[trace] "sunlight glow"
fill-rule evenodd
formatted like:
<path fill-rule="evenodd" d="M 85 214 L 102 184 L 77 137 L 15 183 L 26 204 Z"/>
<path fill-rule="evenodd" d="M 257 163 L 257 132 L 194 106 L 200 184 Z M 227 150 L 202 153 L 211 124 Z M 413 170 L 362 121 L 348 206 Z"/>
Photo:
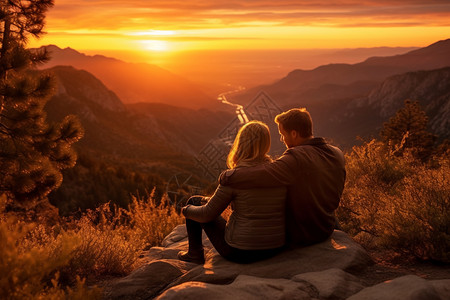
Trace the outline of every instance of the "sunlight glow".
<path fill-rule="evenodd" d="M 144 40 L 146 41 L 141 41 L 141 42 L 146 50 L 157 51 L 168 51 L 169 49 L 168 44 L 166 41 L 158 40 Z"/>
<path fill-rule="evenodd" d="M 344 245 L 341 245 L 337 243 L 334 239 L 331 239 L 331 243 L 334 249 L 339 250 L 347 249 L 348 248 Z"/>
<path fill-rule="evenodd" d="M 267 1 L 212 1 L 206 6 L 201 0 L 189 4 L 185 1 L 133 1 L 129 2 L 117 1 L 81 1 L 90 5 L 76 5 L 76 0 L 59 0 L 46 16 L 46 35 L 39 39 L 31 39 L 30 48 L 50 44 L 81 50 L 132 51 L 155 55 L 187 51 L 221 50 L 320 49 L 374 47 L 424 47 L 439 40 L 447 39 L 450 31 L 449 16 L 450 4 L 437 5 L 432 1 L 395 1 L 391 4 L 384 0 L 380 6 L 353 5 L 341 4 L 325 4 L 321 2 L 316 4 L 312 1 L 279 1 L 271 3 Z"/>
<path fill-rule="evenodd" d="M 130 33 L 127 35 L 134 36 L 167 36 L 174 35 L 176 32 L 172 30 L 148 30 L 146 31 L 139 31 Z"/>

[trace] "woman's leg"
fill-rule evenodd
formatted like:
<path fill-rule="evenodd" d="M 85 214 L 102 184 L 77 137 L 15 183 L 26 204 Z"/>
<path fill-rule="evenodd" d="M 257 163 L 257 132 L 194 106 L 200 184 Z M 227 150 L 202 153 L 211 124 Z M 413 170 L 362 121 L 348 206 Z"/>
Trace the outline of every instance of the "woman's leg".
<path fill-rule="evenodd" d="M 202 241 L 202 229 L 203 229 L 214 247 L 219 253 L 221 255 L 226 258 L 234 256 L 232 254 L 235 249 L 227 244 L 225 240 L 225 236 L 226 220 L 220 216 L 209 223 L 200 223 L 186 218 L 186 227 L 188 235 L 189 251 L 181 251 L 178 256 L 181 260 L 199 263 L 204 263 L 204 257 Z M 188 200 L 187 204 L 199 206 L 201 204 L 202 196 L 193 196 Z"/>
<path fill-rule="evenodd" d="M 225 241 L 225 237 L 226 221 L 223 217 L 219 216 L 219 217 L 209 223 L 205 223 L 201 224 L 202 227 L 208 237 L 208 238 L 214 247 L 220 255 L 227 258 L 231 256 L 234 248 Z"/>
<path fill-rule="evenodd" d="M 225 237 L 226 220 L 220 216 L 211 222 L 200 224 L 214 247 L 218 252 L 221 256 L 230 261 L 240 263 L 250 263 L 265 259 L 272 257 L 281 252 L 282 248 L 271 249 L 263 250 L 245 250 L 236 248 L 231 246 L 226 242 Z"/>
<path fill-rule="evenodd" d="M 178 255 L 179 259 L 181 260 L 193 262 L 201 264 L 204 263 L 204 255 L 202 241 L 202 229 L 203 229 L 214 247 L 222 257 L 228 260 L 239 263 L 249 263 L 272 257 L 281 251 L 281 248 L 277 249 L 259 250 L 243 250 L 230 246 L 225 240 L 226 219 L 220 216 L 209 223 L 200 223 L 186 218 L 186 226 L 188 234 L 189 244 L 189 252 L 181 251 Z M 188 204 L 200 206 L 202 197 L 200 196 L 193 196 L 188 200 Z"/>
<path fill-rule="evenodd" d="M 186 219 L 186 227 L 188 235 L 189 247 L 190 252 L 192 250 L 198 252 L 203 251 L 202 238 L 202 228 L 201 224 L 197 222 L 190 219 Z M 200 206 L 202 197 L 200 196 L 193 196 L 188 200 L 187 204 L 195 205 L 196 206 Z"/>
<path fill-rule="evenodd" d="M 181 251 L 178 253 L 178 257 L 180 260 L 192 262 L 200 264 L 204 264 L 204 252 L 202 242 L 202 228 L 201 224 L 195 221 L 186 218 L 186 227 L 188 235 L 188 239 L 189 251 Z M 201 196 L 193 196 L 188 200 L 187 204 L 199 206 L 202 198 Z"/>

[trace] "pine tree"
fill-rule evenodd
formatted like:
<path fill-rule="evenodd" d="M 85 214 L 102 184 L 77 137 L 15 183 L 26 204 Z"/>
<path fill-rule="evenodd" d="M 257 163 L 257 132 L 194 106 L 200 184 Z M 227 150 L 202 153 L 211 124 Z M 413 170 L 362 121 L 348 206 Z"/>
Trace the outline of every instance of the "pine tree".
<path fill-rule="evenodd" d="M 47 51 L 34 51 L 25 48 L 29 36 L 40 37 L 43 33 L 44 21 L 47 10 L 53 6 L 53 0 L 12 0 L 2 1 L 0 11 L 0 43 L 1 47 L 0 56 L 0 194 L 6 194 L 9 201 L 10 207 L 30 208 L 44 200 L 49 193 L 60 185 L 62 180 L 61 170 L 75 165 L 76 155 L 70 146 L 82 137 L 83 131 L 75 116 L 67 116 L 61 123 L 49 124 L 46 120 L 44 106 L 51 96 L 53 89 L 53 81 L 51 76 L 35 70 L 34 66 L 49 59 Z"/>
<path fill-rule="evenodd" d="M 425 112 L 420 105 L 418 101 L 405 100 L 404 105 L 388 122 L 384 123 L 382 131 L 380 133 L 382 141 L 390 145 L 393 151 L 394 151 L 399 155 L 403 154 L 405 149 L 410 149 L 418 158 L 425 159 L 431 154 L 434 143 L 435 136 L 427 131 L 428 123 L 428 118 Z"/>

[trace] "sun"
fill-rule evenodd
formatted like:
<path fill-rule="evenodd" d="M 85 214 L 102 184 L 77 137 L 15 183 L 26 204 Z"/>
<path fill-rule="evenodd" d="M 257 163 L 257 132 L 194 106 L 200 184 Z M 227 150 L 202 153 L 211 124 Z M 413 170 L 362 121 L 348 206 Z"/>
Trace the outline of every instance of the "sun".
<path fill-rule="evenodd" d="M 169 50 L 168 42 L 167 41 L 159 40 L 145 40 L 141 42 L 146 50 L 148 50 L 158 52 L 164 52 Z"/>

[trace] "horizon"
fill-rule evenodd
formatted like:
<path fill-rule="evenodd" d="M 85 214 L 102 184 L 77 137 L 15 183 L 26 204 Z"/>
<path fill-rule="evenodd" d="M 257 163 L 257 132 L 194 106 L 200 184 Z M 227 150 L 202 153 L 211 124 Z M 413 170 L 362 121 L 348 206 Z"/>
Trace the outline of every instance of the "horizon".
<path fill-rule="evenodd" d="M 313 69 L 319 66 L 332 63 L 358 63 L 372 56 L 389 56 L 405 53 L 415 48 L 425 47 L 440 40 L 448 39 L 450 30 L 450 2 L 437 0 L 431 1 L 364 1 L 342 0 L 331 4 L 318 2 L 281 0 L 275 3 L 264 1 L 209 1 L 205 0 L 185 1 L 150 1 L 135 0 L 126 2 L 109 0 L 105 1 L 57 0 L 46 16 L 45 34 L 40 40 L 31 39 L 29 47 L 37 47 L 52 44 L 63 49 L 69 47 L 87 55 L 102 55 L 133 63 L 147 63 L 155 65 L 187 78 L 203 86 L 216 85 L 251 86 L 270 83 L 285 76 L 291 71 L 297 69 Z M 361 49 L 347 55 L 340 55 L 334 52 Z M 362 54 L 365 50 L 376 48 L 380 51 L 373 54 Z"/>
<path fill-rule="evenodd" d="M 58 0 L 46 15 L 46 34 L 41 39 L 29 41 L 32 48 L 53 43 L 61 48 L 71 47 L 80 51 L 95 51 L 101 54 L 113 51 L 131 52 L 145 60 L 157 58 L 170 59 L 175 54 L 190 51 L 219 50 L 294 50 L 366 48 L 383 47 L 424 47 L 437 41 L 448 38 L 450 30 L 450 2 L 437 0 L 431 1 L 375 1 L 367 0 L 363 2 L 350 0 L 334 2 L 333 4 L 307 1 L 293 1 L 284 0 L 274 3 L 263 1 L 209 1 L 203 0 L 187 1 L 149 1 L 136 0 L 124 2 L 110 0 L 108 1 Z"/>
<path fill-rule="evenodd" d="M 132 52 L 120 51 L 83 50 L 70 47 L 61 48 L 56 44 L 42 46 L 55 46 L 63 50 L 72 50 L 84 55 L 92 57 L 99 56 L 116 59 L 129 63 L 142 63 L 154 65 L 186 78 L 202 87 L 205 92 L 211 89 L 212 94 L 216 94 L 223 90 L 233 89 L 240 86 L 250 88 L 259 85 L 269 84 L 284 77 L 290 72 L 297 69 L 312 70 L 318 67 L 329 64 L 353 64 L 362 62 L 370 57 L 379 56 L 385 57 L 404 54 L 420 47 L 389 47 L 355 48 L 305 49 L 260 49 L 256 51 L 250 50 L 193 50 L 180 52 L 172 55 L 170 60 L 156 55 L 152 60 L 146 61 Z M 202 60 L 202 64 L 197 63 Z"/>

